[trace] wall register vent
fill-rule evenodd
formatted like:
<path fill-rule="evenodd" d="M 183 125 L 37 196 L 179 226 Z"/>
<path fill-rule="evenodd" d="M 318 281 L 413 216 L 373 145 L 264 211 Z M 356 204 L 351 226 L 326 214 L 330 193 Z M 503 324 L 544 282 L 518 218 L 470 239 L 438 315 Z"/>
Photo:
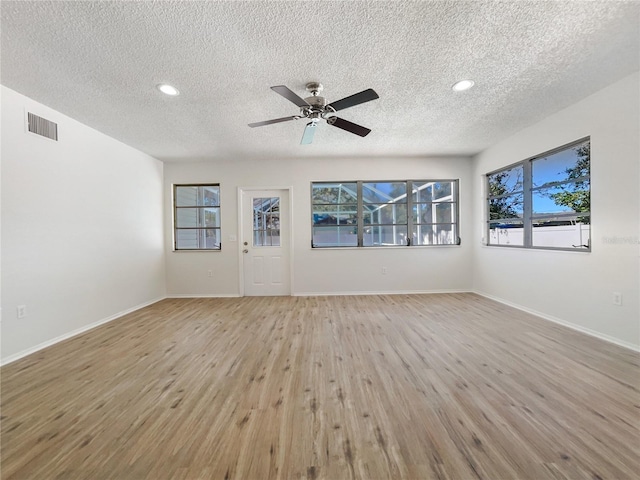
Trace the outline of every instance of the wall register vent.
<path fill-rule="evenodd" d="M 28 131 L 45 137 L 53 140 L 58 142 L 58 133 L 57 124 L 53 122 L 38 116 L 28 111 Z"/>

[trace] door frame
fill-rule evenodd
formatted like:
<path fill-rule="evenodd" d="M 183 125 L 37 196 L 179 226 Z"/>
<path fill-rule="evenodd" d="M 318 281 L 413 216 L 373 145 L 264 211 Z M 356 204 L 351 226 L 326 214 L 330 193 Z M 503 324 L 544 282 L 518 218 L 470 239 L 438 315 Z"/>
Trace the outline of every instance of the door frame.
<path fill-rule="evenodd" d="M 244 234 L 243 215 L 245 206 L 243 202 L 244 193 L 248 193 L 254 191 L 287 191 L 289 202 L 289 209 L 287 217 L 289 228 L 288 236 L 289 254 L 289 296 L 293 295 L 294 275 L 293 277 L 294 265 L 293 240 L 293 186 L 278 186 L 274 187 L 264 186 L 253 186 L 251 187 L 237 187 L 238 221 L 238 247 L 237 251 L 238 257 L 239 296 L 245 297 L 244 267 L 244 259 L 243 248 Z M 252 238 L 252 234 L 248 238 Z"/>

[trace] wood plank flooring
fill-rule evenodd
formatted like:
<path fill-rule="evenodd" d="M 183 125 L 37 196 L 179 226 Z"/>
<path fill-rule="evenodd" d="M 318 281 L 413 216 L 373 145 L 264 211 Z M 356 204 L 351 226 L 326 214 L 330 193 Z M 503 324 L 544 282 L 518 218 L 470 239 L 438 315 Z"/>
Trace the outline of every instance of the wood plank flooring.
<path fill-rule="evenodd" d="M 637 479 L 640 471 L 640 355 L 581 334 L 473 294 L 263 298 L 167 299 L 1 368 L 1 464 L 3 480 L 90 479 L 257 479 Z"/>

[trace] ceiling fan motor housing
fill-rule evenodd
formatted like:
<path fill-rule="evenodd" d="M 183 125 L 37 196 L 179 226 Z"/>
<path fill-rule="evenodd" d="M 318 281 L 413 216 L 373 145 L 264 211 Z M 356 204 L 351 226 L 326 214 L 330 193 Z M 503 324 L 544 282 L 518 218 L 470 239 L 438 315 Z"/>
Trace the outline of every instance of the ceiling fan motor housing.
<path fill-rule="evenodd" d="M 326 106 L 328 102 L 327 101 L 325 97 L 319 96 L 311 96 L 304 99 L 307 103 L 313 107 L 322 108 Z"/>
<path fill-rule="evenodd" d="M 304 99 L 311 107 L 301 107 L 301 115 L 312 120 L 312 121 L 316 122 L 323 118 L 326 118 L 328 114 L 334 113 L 333 109 L 327 106 L 328 103 L 327 98 L 315 95 Z"/>

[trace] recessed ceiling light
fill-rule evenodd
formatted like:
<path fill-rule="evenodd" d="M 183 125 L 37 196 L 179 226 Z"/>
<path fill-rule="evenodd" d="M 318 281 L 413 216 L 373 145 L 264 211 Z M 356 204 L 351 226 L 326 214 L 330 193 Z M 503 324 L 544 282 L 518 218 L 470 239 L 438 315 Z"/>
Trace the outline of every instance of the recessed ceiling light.
<path fill-rule="evenodd" d="M 175 96 L 179 95 L 179 91 L 174 87 L 172 85 L 166 84 L 159 84 L 155 87 L 163 93 L 170 96 Z"/>
<path fill-rule="evenodd" d="M 458 92 L 462 91 L 467 90 L 474 86 L 475 82 L 472 80 L 461 80 L 453 85 L 452 88 L 454 91 Z"/>

